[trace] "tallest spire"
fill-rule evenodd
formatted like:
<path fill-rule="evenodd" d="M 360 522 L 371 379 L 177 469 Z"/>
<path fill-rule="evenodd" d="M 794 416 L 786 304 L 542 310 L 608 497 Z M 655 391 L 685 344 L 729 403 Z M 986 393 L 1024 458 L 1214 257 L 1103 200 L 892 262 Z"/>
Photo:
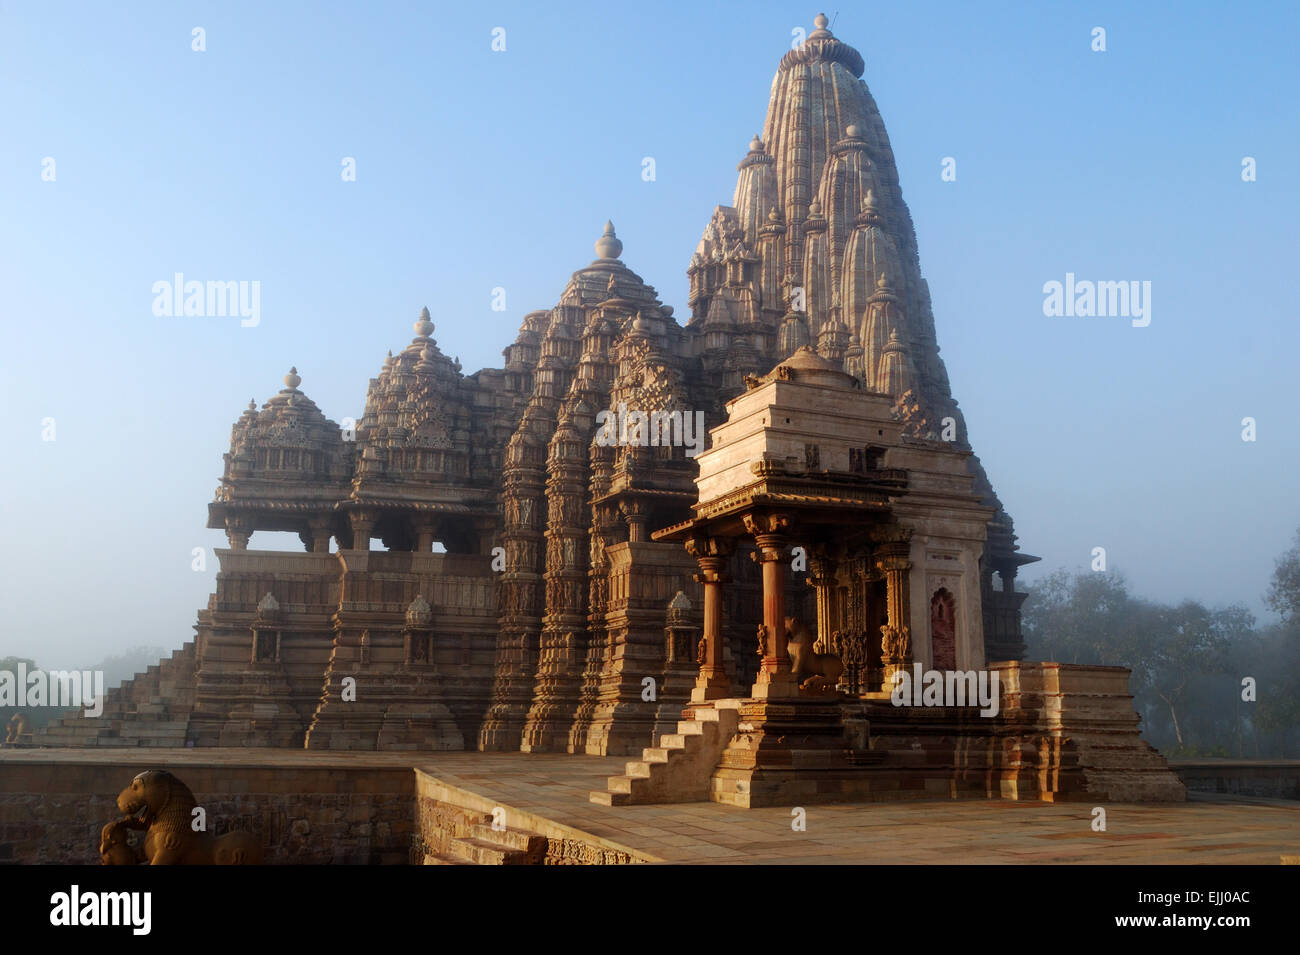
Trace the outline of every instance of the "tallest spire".
<path fill-rule="evenodd" d="M 801 44 L 786 53 L 780 64 L 780 71 L 786 71 L 800 64 L 828 63 L 838 63 L 851 73 L 855 79 L 861 77 L 865 69 L 863 57 L 856 49 L 836 38 L 828 28 L 828 20 L 825 14 L 818 14 L 814 22 L 814 29 Z"/>

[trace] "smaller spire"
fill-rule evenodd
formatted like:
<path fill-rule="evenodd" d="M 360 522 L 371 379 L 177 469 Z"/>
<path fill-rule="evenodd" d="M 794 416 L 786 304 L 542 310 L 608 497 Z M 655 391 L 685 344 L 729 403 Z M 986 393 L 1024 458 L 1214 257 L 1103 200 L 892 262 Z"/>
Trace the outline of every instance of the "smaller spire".
<path fill-rule="evenodd" d="M 436 373 L 437 367 L 434 361 L 434 357 L 435 351 L 430 342 L 426 341 L 419 353 L 419 359 L 414 367 L 414 371 L 420 374 L 427 375 Z"/>
<path fill-rule="evenodd" d="M 273 622 L 278 620 L 281 609 L 280 604 L 271 592 L 267 592 L 264 596 L 258 603 L 256 609 L 256 616 L 260 622 Z"/>
<path fill-rule="evenodd" d="M 434 323 L 432 322 L 428 308 L 424 306 L 421 311 L 418 320 L 415 322 L 413 327 L 418 337 L 427 339 L 431 337 L 435 329 Z"/>
<path fill-rule="evenodd" d="M 422 594 L 418 594 L 408 606 L 405 617 L 408 626 L 414 628 L 421 629 L 430 627 L 433 622 L 433 609 Z"/>
<path fill-rule="evenodd" d="M 607 221 L 602 236 L 595 242 L 595 250 L 599 258 L 606 259 L 617 259 L 623 250 L 623 243 L 616 237 L 614 226 L 611 221 Z"/>
<path fill-rule="evenodd" d="M 298 374 L 295 366 L 291 368 L 289 373 L 284 376 L 283 380 L 288 390 L 296 391 L 302 380 Z"/>
<path fill-rule="evenodd" d="M 867 188 L 856 224 L 861 225 L 865 224 L 879 226 L 881 219 L 879 205 L 872 188 Z"/>

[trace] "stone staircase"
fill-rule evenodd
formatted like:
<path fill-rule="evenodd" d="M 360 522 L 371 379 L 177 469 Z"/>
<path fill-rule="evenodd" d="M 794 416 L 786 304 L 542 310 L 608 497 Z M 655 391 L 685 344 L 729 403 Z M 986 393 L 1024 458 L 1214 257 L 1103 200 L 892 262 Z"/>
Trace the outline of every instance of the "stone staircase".
<path fill-rule="evenodd" d="M 188 642 L 169 656 L 111 690 L 106 690 L 102 713 L 97 717 L 86 716 L 83 711 L 70 712 L 34 732 L 32 742 L 36 746 L 80 748 L 85 747 L 185 747 L 190 715 L 195 703 L 195 651 L 193 642 Z"/>
<path fill-rule="evenodd" d="M 418 853 L 413 860 L 428 865 L 544 865 L 548 845 L 546 836 L 518 828 L 493 827 L 491 814 L 474 809 L 426 799 L 419 821 Z"/>
<path fill-rule="evenodd" d="M 657 746 L 644 749 L 641 760 L 628 761 L 624 775 L 609 777 L 607 791 L 592 791 L 590 802 L 606 806 L 705 801 L 710 800 L 710 780 L 723 752 L 737 731 L 740 700 L 717 700 L 705 705 L 686 707 L 674 733 L 661 734 Z"/>
<path fill-rule="evenodd" d="M 471 824 L 465 835 L 449 838 L 440 852 L 427 851 L 423 859 L 425 865 L 542 865 L 548 840 L 543 836 L 520 830 L 495 830 L 487 824 Z"/>

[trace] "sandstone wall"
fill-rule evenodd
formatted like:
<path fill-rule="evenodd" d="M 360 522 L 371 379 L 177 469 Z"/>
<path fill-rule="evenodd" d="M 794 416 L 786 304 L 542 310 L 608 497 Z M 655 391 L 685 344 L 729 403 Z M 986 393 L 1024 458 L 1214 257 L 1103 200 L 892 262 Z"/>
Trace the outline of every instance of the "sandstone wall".
<path fill-rule="evenodd" d="M 414 830 L 414 774 L 409 767 L 322 767 L 141 764 L 135 761 L 53 762 L 36 750 L 28 761 L 6 760 L 0 764 L 0 864 L 99 864 L 98 847 L 102 825 L 120 816 L 115 804 L 115 795 L 145 768 L 170 768 L 188 785 L 207 814 L 209 828 L 217 834 L 239 829 L 257 834 L 266 848 L 268 864 L 407 864 Z"/>

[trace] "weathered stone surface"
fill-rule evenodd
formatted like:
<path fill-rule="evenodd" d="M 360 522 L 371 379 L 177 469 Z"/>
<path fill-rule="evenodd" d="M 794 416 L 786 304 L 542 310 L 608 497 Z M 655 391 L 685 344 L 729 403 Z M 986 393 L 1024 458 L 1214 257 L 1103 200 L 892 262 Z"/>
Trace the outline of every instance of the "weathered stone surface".
<path fill-rule="evenodd" d="M 692 663 L 669 659 L 664 636 L 668 600 L 703 598 L 694 561 L 650 532 L 687 519 L 696 496 L 696 453 L 755 379 L 788 359 L 809 378 L 853 382 L 882 434 L 896 438 L 889 467 L 909 471 L 910 499 L 893 503 L 929 540 L 958 540 L 956 662 L 1017 659 L 1019 636 L 1018 555 L 1011 523 L 973 454 L 939 352 L 916 240 L 879 110 L 862 80 L 863 56 L 828 31 L 825 20 L 780 61 L 762 133 L 747 150 L 731 206 L 717 206 L 688 265 L 690 317 L 684 323 L 622 259 L 625 247 L 609 222 L 594 245 L 597 258 L 573 273 L 554 308 L 527 313 L 501 367 L 467 374 L 434 340 L 435 325 L 426 307 L 414 322 L 414 337 L 370 381 L 360 421 L 335 423 L 303 391 L 298 370 L 260 408 L 254 400 L 234 425 L 208 524 L 227 533 L 216 591 L 199 615 L 195 644 L 156 672 L 113 692 L 98 721 L 72 717 L 37 735 L 40 746 L 231 746 L 414 750 L 465 748 L 635 755 L 672 722 Z M 752 637 L 763 615 L 758 572 L 743 547 L 727 559 L 726 621 L 705 695 L 787 692 L 759 669 Z M 804 413 L 765 453 L 809 470 L 840 470 L 842 456 L 870 450 L 833 444 L 805 395 Z M 838 566 L 824 580 L 890 573 L 891 603 L 924 616 L 953 554 L 911 555 L 923 564 L 903 597 L 898 576 L 877 567 Z M 877 685 L 906 659 L 909 639 L 922 659 L 930 634 L 900 617 L 889 638 L 894 655 L 869 650 L 853 673 L 865 685 Z M 299 535 L 302 553 L 248 549 L 259 531 Z M 811 622 L 813 594 L 792 576 L 781 603 Z M 974 503 L 961 520 L 933 505 L 960 492 Z M 850 608 L 860 630 L 877 631 L 877 609 Z M 950 462 L 942 467 L 932 439 L 946 436 Z M 600 440 L 602 418 L 613 415 L 613 440 Z M 646 680 L 670 697 L 646 699 Z"/>

